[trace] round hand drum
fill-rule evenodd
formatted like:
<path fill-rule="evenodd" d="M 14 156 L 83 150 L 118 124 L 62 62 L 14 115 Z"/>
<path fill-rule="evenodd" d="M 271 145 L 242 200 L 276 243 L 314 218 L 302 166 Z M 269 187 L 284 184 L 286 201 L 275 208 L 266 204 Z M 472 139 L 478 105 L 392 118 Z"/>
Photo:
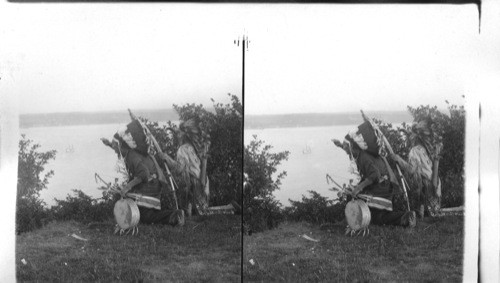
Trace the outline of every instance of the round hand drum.
<path fill-rule="evenodd" d="M 134 200 L 128 199 L 121 199 L 115 203 L 114 209 L 114 213 L 115 219 L 118 225 L 122 229 L 128 229 L 136 226 L 139 222 L 140 217 L 140 213 L 137 205 Z"/>
<path fill-rule="evenodd" d="M 345 212 L 346 219 L 348 224 L 350 228 L 354 230 L 358 230 L 366 227 L 370 224 L 371 218 L 371 214 L 368 206 L 365 201 L 357 199 L 353 199 L 346 205 Z"/>

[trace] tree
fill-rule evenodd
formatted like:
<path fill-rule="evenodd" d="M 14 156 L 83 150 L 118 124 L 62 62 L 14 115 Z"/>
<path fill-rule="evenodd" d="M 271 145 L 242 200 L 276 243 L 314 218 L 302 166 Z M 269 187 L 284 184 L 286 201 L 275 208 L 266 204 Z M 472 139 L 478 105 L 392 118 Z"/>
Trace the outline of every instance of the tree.
<path fill-rule="evenodd" d="M 280 201 L 275 200 L 272 193 L 280 187 L 281 181 L 286 175 L 286 171 L 280 172 L 275 176 L 278 167 L 282 161 L 287 160 L 290 153 L 286 151 L 275 153 L 271 153 L 272 145 L 266 145 L 254 135 L 253 138 L 245 148 L 244 157 L 244 173 L 248 176 L 245 181 L 246 185 L 244 189 L 243 203 L 244 211 L 244 216 L 243 221 L 248 233 L 261 231 L 275 227 L 283 218 Z"/>
<path fill-rule="evenodd" d="M 18 233 L 32 230 L 41 226 L 43 218 L 47 216 L 47 211 L 44 207 L 45 203 L 39 199 L 40 191 L 46 189 L 49 179 L 55 173 L 51 170 L 42 176 L 46 165 L 51 159 L 55 159 L 56 151 L 52 150 L 45 152 L 39 152 L 40 145 L 35 143 L 31 140 L 26 138 L 25 135 L 21 135 L 21 139 L 19 143 L 18 162 L 17 206 L 16 213 L 16 229 Z"/>
<path fill-rule="evenodd" d="M 464 107 L 450 104 L 447 100 L 449 116 L 439 111 L 436 106 L 422 105 L 415 108 L 408 106 L 408 110 L 415 120 L 425 117 L 431 117 L 435 124 L 435 129 L 442 138 L 443 148 L 441 152 L 441 158 L 439 166 L 439 175 L 442 181 L 442 207 L 451 207 L 463 205 L 464 201 L 464 186 L 465 120 L 465 111 Z M 387 138 L 396 153 L 406 159 L 410 150 L 410 145 L 400 130 L 409 131 L 411 126 L 405 123 L 398 127 L 393 127 L 393 125 L 379 120 L 375 120 L 381 130 Z M 414 204 L 416 195 L 410 192 L 410 201 Z M 415 187 L 411 182 L 410 180 L 410 187 Z"/>
<path fill-rule="evenodd" d="M 182 106 L 174 105 L 174 108 L 178 114 L 180 119 L 184 121 L 191 119 L 197 119 L 202 127 L 210 136 L 211 143 L 207 165 L 207 175 L 210 181 L 210 205 L 213 206 L 227 204 L 234 200 L 241 203 L 242 197 L 242 184 L 243 180 L 241 171 L 243 154 L 242 141 L 243 119 L 243 107 L 237 96 L 228 94 L 232 103 L 225 104 L 217 103 L 212 99 L 214 110 L 211 111 L 200 104 L 186 104 Z M 170 127 L 174 129 L 178 127 L 171 121 L 168 121 L 166 125 L 161 126 L 156 122 L 147 121 L 146 119 L 141 118 L 148 126 L 162 148 L 163 151 L 174 157 L 178 146 L 177 144 L 168 143 L 169 140 L 166 134 L 166 129 Z M 179 177 L 174 176 L 175 181 L 182 181 Z M 168 194 L 163 197 L 164 201 L 169 198 Z M 168 201 L 168 206 L 172 206 L 171 201 Z"/>
<path fill-rule="evenodd" d="M 37 152 L 41 145 L 37 144 L 33 144 L 33 140 L 26 139 L 25 135 L 21 135 L 21 139 L 19 143 L 18 162 L 18 191 L 17 198 L 38 197 L 42 189 L 45 189 L 48 183 L 48 179 L 53 176 L 54 172 L 51 170 L 42 177 L 40 174 L 45 170 L 44 166 L 48 163 L 50 159 L 55 159 L 56 151 L 54 150 L 43 152 Z"/>

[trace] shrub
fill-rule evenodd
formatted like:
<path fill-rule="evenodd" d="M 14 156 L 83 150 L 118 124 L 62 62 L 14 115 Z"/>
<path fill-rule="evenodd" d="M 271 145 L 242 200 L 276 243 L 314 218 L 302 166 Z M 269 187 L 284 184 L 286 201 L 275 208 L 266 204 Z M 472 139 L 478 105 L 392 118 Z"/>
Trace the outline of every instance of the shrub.
<path fill-rule="evenodd" d="M 44 202 L 36 197 L 27 197 L 23 198 L 18 198 L 17 202 L 16 213 L 16 234 L 32 231 L 41 227 L 50 219 L 50 214 L 46 207 Z"/>
<path fill-rule="evenodd" d="M 304 221 L 316 224 L 333 223 L 342 221 L 345 217 L 345 206 L 347 202 L 346 200 L 336 202 L 320 195 L 320 194 L 314 191 L 310 190 L 309 193 L 312 197 L 308 198 L 303 195 L 301 201 L 288 200 L 291 202 L 291 206 L 284 209 L 285 214 L 289 220 L 298 221 Z"/>
<path fill-rule="evenodd" d="M 260 232 L 277 227 L 285 219 L 285 215 L 283 214 L 282 207 L 281 203 L 274 198 L 274 196 L 270 196 L 263 198 L 255 198 L 247 200 L 244 206 L 244 214 L 243 225 L 245 233 L 250 235 L 255 232 Z"/>
<path fill-rule="evenodd" d="M 42 175 L 45 169 L 45 165 L 52 159 L 55 159 L 56 151 L 54 150 L 43 152 L 39 151 L 40 145 L 35 143 L 24 135 L 21 135 L 18 154 L 18 175 L 17 188 L 16 213 L 16 230 L 17 234 L 30 231 L 41 227 L 44 221 L 48 217 L 48 213 L 45 207 L 45 203 L 39 199 L 40 191 L 46 188 L 49 179 L 54 173 L 52 170 Z"/>
<path fill-rule="evenodd" d="M 214 205 L 224 205 L 234 200 L 241 204 L 242 198 L 242 187 L 243 179 L 241 169 L 242 168 L 243 150 L 242 146 L 243 142 L 242 136 L 243 132 L 243 107 L 237 96 L 229 95 L 232 102 L 227 104 L 217 103 L 212 99 L 215 114 L 201 107 L 195 107 L 194 104 L 181 106 L 174 105 L 174 108 L 178 113 L 181 120 L 187 120 L 193 118 L 199 118 L 203 124 L 203 128 L 207 130 L 211 138 L 211 144 L 207 166 L 207 174 L 210 179 L 210 202 Z"/>
<path fill-rule="evenodd" d="M 204 105 L 188 104 L 182 106 L 174 105 L 174 108 L 177 112 L 181 120 L 196 119 L 200 122 L 200 126 L 210 135 L 211 146 L 209 152 L 209 157 L 207 163 L 207 175 L 210 181 L 210 205 L 214 206 L 227 204 L 234 200 L 241 204 L 242 198 L 242 186 L 243 180 L 241 171 L 243 154 L 242 141 L 242 130 L 243 126 L 242 119 L 243 110 L 242 105 L 237 96 L 228 94 L 232 103 L 225 104 L 213 102 L 214 111 L 210 111 L 202 106 Z M 160 145 L 163 151 L 175 158 L 176 150 L 178 145 L 170 142 L 165 131 L 169 127 L 176 129 L 178 127 L 169 120 L 166 125 L 161 126 L 156 122 L 141 118 L 148 126 Z M 169 207 L 173 207 L 172 196 L 170 192 L 164 192 L 162 198 L 162 202 Z M 173 171 L 175 181 L 181 182 L 183 178 L 177 177 Z"/>
<path fill-rule="evenodd" d="M 415 120 L 429 116 L 436 122 L 436 129 L 442 137 L 443 147 L 439 170 L 442 183 L 442 207 L 461 206 L 464 201 L 464 180 L 463 176 L 464 164 L 464 148 L 465 112 L 463 106 L 448 105 L 449 115 L 439 112 L 436 107 L 422 106 L 415 108 L 407 107 Z M 313 191 L 309 191 L 311 198 L 303 196 L 301 201 L 290 201 L 292 206 L 284 209 L 284 213 L 289 220 L 300 221 L 305 221 L 318 224 L 335 221 L 340 221 L 344 218 L 345 200 L 335 204 L 326 198 Z M 404 123 L 396 128 L 390 123 L 386 123 L 377 119 L 373 119 L 387 138 L 394 151 L 406 160 L 410 149 L 410 145 L 400 130 L 410 131 L 411 125 Z M 395 210 L 406 210 L 406 202 L 402 193 L 396 193 L 393 200 Z M 411 208 L 417 207 L 418 197 L 416 190 L 409 190 L 408 194 Z M 413 179 L 406 175 L 406 180 L 410 182 L 410 187 L 415 189 L 416 185 L 412 183 Z M 392 160 L 388 160 L 394 169 L 395 164 Z"/>
<path fill-rule="evenodd" d="M 33 140 L 27 139 L 25 135 L 21 135 L 21 139 L 19 143 L 18 160 L 18 182 L 17 187 L 18 191 L 17 198 L 32 197 L 39 197 L 40 191 L 46 188 L 49 178 L 53 176 L 54 173 L 52 169 L 41 178 L 41 173 L 45 170 L 44 166 L 48 163 L 50 159 L 55 159 L 56 151 L 54 150 L 43 152 L 39 152 L 40 144 L 33 144 Z"/>
<path fill-rule="evenodd" d="M 98 199 L 92 198 L 80 190 L 73 190 L 74 196 L 67 195 L 66 200 L 61 200 L 55 199 L 56 205 L 51 208 L 52 217 L 57 220 L 73 220 L 81 222 L 85 224 L 92 222 L 101 222 L 113 219 L 113 210 L 115 202 L 119 199 L 119 195 L 108 192 L 103 192 L 103 197 Z"/>
<path fill-rule="evenodd" d="M 415 120 L 424 117 L 430 116 L 436 124 L 435 130 L 441 135 L 443 146 L 439 168 L 439 176 L 442 182 L 442 207 L 451 207 L 463 205 L 464 201 L 464 173 L 465 111 L 463 106 L 450 105 L 447 100 L 448 106 L 449 116 L 437 110 L 436 106 L 432 107 L 422 105 L 416 108 L 408 107 L 409 111 Z M 411 146 L 406 140 L 404 136 L 400 134 L 400 129 L 410 131 L 410 125 L 403 123 L 400 127 L 395 127 L 390 123 L 385 123 L 379 120 L 375 120 L 376 123 L 387 138 L 396 153 L 406 160 Z M 406 205 L 402 195 L 396 195 L 394 204 L 397 209 L 403 209 Z M 410 190 L 409 195 L 410 203 L 411 207 L 416 207 L 417 197 L 415 190 Z M 417 187 L 405 172 L 403 172 L 411 188 Z M 390 164 L 395 167 L 394 161 L 389 160 Z"/>
<path fill-rule="evenodd" d="M 244 226 L 248 233 L 261 231 L 274 228 L 284 219 L 279 201 L 275 200 L 272 194 L 281 185 L 281 181 L 286 175 L 285 171 L 278 173 L 274 180 L 273 176 L 277 171 L 277 167 L 283 160 L 287 160 L 289 155 L 288 151 L 276 153 L 271 153 L 272 145 L 264 145 L 263 141 L 257 139 L 257 136 L 253 136 L 253 138 L 245 148 L 244 155 L 244 172 L 249 177 L 245 181 L 246 185 L 243 194 L 243 207 L 244 213 L 243 220 Z"/>

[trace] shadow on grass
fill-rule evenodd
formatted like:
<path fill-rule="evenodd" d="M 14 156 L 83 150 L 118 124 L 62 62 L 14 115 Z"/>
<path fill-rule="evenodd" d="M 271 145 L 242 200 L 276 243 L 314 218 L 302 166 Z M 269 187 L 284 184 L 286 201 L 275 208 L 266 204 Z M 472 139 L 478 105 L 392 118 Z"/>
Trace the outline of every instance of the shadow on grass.
<path fill-rule="evenodd" d="M 290 222 L 282 224 L 277 229 L 244 237 L 243 278 L 247 281 L 275 281 L 279 280 L 300 282 L 311 281 L 345 282 L 360 281 L 447 281 L 458 282 L 462 281 L 463 243 L 463 215 L 421 220 L 414 229 L 370 225 L 370 235 L 366 237 L 349 237 L 344 235 L 345 225 L 333 225 L 322 227 L 302 222 Z M 309 241 L 299 236 L 305 234 L 319 242 Z"/>
<path fill-rule="evenodd" d="M 113 235 L 114 223 L 102 223 L 88 226 L 75 222 L 54 222 L 39 230 L 17 236 L 16 241 L 16 273 L 18 281 L 46 281 L 50 282 L 89 281 L 136 281 L 140 280 L 167 281 L 206 281 L 213 282 L 226 281 L 239 282 L 241 277 L 240 261 L 241 257 L 241 217 L 233 215 L 217 215 L 203 218 L 195 218 L 187 221 L 184 227 L 173 227 L 165 225 L 139 225 L 139 235 L 135 236 L 128 235 L 124 236 Z M 73 233 L 89 241 L 80 240 L 70 237 Z M 23 258 L 27 264 L 21 263 Z"/>

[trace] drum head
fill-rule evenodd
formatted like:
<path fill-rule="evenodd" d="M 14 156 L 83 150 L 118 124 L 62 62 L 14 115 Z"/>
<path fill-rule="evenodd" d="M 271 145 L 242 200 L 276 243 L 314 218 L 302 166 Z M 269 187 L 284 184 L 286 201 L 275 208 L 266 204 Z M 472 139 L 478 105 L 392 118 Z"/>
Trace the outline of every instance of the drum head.
<path fill-rule="evenodd" d="M 126 229 L 137 226 L 140 217 L 139 210 L 136 203 L 130 199 L 121 199 L 115 203 L 114 209 L 114 213 L 115 219 L 119 227 L 123 229 Z"/>
<path fill-rule="evenodd" d="M 358 230 L 367 227 L 369 224 L 371 219 L 371 215 L 367 204 L 363 200 L 355 199 L 357 200 L 352 200 L 346 205 L 345 212 L 346 219 L 348 224 L 350 228 L 354 230 Z"/>

